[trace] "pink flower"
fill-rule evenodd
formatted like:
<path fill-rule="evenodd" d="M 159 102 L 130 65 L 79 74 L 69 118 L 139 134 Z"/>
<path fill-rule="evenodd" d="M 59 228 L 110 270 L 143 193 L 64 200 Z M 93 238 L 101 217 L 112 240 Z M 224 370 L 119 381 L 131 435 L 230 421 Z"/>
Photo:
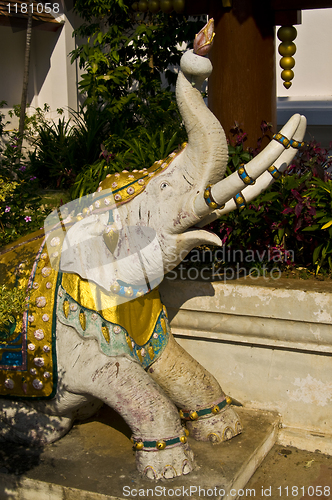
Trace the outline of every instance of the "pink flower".
<path fill-rule="evenodd" d="M 32 220 L 30 216 L 28 216 L 24 217 L 24 218 L 26 222 L 30 222 Z"/>
<path fill-rule="evenodd" d="M 6 206 L 5 211 L 6 213 L 10 212 L 11 208 L 12 207 Z"/>

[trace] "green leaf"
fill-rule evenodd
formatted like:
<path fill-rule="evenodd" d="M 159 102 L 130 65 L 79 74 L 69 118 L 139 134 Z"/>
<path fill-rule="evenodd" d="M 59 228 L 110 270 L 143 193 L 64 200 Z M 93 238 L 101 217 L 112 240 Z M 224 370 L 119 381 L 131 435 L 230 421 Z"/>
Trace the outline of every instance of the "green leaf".
<path fill-rule="evenodd" d="M 247 152 L 243 152 L 241 155 L 241 159 L 246 163 L 247 163 L 252 160 L 252 156 L 251 154 Z"/>
<path fill-rule="evenodd" d="M 270 192 L 266 192 L 261 195 L 261 200 L 265 202 L 274 200 L 279 197 L 279 193 L 278 193 L 271 191 Z"/>
<path fill-rule="evenodd" d="M 323 244 L 321 244 L 315 248 L 313 254 L 312 258 L 313 260 L 313 264 L 316 264 L 317 263 L 320 252 L 323 246 Z"/>
<path fill-rule="evenodd" d="M 321 229 L 321 226 L 317 224 L 313 224 L 315 225 L 308 226 L 303 228 L 302 231 L 314 231 L 318 229 Z"/>
<path fill-rule="evenodd" d="M 99 44 L 102 44 L 103 40 L 103 33 L 101 32 L 99 32 L 97 36 L 97 40 Z"/>
<path fill-rule="evenodd" d="M 91 64 L 91 70 L 93 74 L 97 73 L 98 68 L 98 64 L 94 62 L 94 63 Z"/>
<path fill-rule="evenodd" d="M 238 156 L 234 156 L 232 159 L 232 162 L 235 168 L 237 168 L 240 163 L 240 160 Z"/>
<path fill-rule="evenodd" d="M 331 220 L 325 224 L 321 227 L 321 229 L 325 229 L 331 226 L 332 224 L 332 220 Z"/>
<path fill-rule="evenodd" d="M 280 244 L 285 234 L 285 229 L 283 228 L 278 229 L 278 233 L 277 231 L 278 237 L 279 242 Z"/>
<path fill-rule="evenodd" d="M 111 54 L 113 59 L 116 63 L 119 63 L 120 59 L 120 58 L 119 54 L 117 50 L 113 50 Z"/>

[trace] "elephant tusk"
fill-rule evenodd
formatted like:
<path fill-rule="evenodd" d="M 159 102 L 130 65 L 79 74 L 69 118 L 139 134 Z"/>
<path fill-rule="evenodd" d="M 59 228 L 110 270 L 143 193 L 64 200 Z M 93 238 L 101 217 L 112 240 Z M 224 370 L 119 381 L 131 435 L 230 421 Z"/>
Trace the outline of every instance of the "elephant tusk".
<path fill-rule="evenodd" d="M 275 179 L 272 173 L 265 171 L 257 180 L 255 184 L 245 187 L 242 191 L 245 201 L 249 202 L 255 198 L 271 185 Z M 277 172 L 280 173 L 284 172 L 295 156 L 297 151 L 295 148 L 287 148 L 273 164 Z M 293 136 L 293 140 L 302 143 L 306 130 L 307 121 L 305 117 L 301 116 L 299 125 Z M 215 219 L 219 217 L 234 210 L 237 206 L 233 198 L 226 203 L 225 208 L 216 211 Z"/>
<path fill-rule="evenodd" d="M 256 180 L 266 170 L 275 163 L 277 159 L 282 157 L 282 155 L 285 151 L 285 146 L 280 142 L 273 140 L 264 150 L 246 165 L 246 171 L 251 180 Z M 236 172 L 214 185 L 211 189 L 212 198 L 220 206 L 225 204 L 243 190 L 246 186 L 238 174 L 238 172 Z M 300 114 L 294 114 L 281 130 L 280 134 L 288 139 L 292 139 L 299 126 L 301 119 Z M 201 192 L 194 200 L 194 211 L 197 216 L 202 218 L 212 212 L 211 209 L 206 203 Z M 297 151 L 295 148 L 290 148 L 291 152 L 287 157 L 288 161 L 294 157 Z M 284 168 L 288 167 L 286 162 Z"/>

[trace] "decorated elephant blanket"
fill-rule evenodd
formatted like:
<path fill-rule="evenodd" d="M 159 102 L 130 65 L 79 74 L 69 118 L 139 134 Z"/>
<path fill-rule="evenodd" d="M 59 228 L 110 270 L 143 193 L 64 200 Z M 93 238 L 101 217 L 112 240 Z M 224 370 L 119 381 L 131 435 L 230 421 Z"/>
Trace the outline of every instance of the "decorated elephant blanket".
<path fill-rule="evenodd" d="M 66 218 L 56 216 L 63 208 L 54 210 L 56 222 L 48 227 L 46 221 L 44 229 L 21 239 L 0 251 L 0 285 L 8 290 L 20 290 L 24 292 L 22 313 L 12 315 L 0 324 L 0 396 L 27 398 L 51 398 L 55 396 L 57 379 L 56 334 L 57 322 L 72 327 L 81 338 L 96 339 L 101 351 L 108 356 L 128 356 L 146 369 L 160 356 L 168 341 L 169 329 L 166 308 L 162 305 L 157 285 L 149 286 L 142 292 L 140 287 L 134 292 L 132 287 L 117 284 L 109 289 L 82 278 L 79 272 L 61 272 L 60 262 L 67 231 L 91 214 L 106 214 L 109 220 L 107 227 L 111 229 L 104 237 L 104 243 L 111 255 L 117 243 L 117 235 L 112 229 L 114 222 L 113 209 L 127 203 L 143 191 L 153 177 L 166 170 L 186 146 L 184 142 L 177 151 L 170 154 L 166 159 L 157 161 L 148 169 L 118 172 L 107 175 L 91 198 L 87 197 L 88 205 L 83 209 L 78 199 L 78 206 L 83 212 Z M 129 292 L 129 297 L 122 303 L 117 301 L 123 290 L 123 296 Z M 91 252 L 98 255 L 98 248 L 91 248 Z"/>
<path fill-rule="evenodd" d="M 26 304 L 24 312 L 16 316 L 13 321 L 0 325 L 0 396 L 27 398 L 51 398 L 55 396 L 57 379 L 56 336 L 57 321 L 74 328 L 82 338 L 92 338 L 97 340 L 101 351 L 108 356 L 127 356 L 136 361 L 146 368 L 159 356 L 166 345 L 169 331 L 166 311 L 160 300 L 158 289 L 114 307 L 107 307 L 112 302 L 110 295 L 82 279 L 78 275 L 59 272 L 50 265 L 48 248 L 53 247 L 55 253 L 60 250 L 61 242 L 59 237 L 52 233 L 51 246 L 46 245 L 45 232 L 41 230 L 6 247 L 0 254 L 0 284 L 5 284 L 7 288 L 25 290 Z"/>

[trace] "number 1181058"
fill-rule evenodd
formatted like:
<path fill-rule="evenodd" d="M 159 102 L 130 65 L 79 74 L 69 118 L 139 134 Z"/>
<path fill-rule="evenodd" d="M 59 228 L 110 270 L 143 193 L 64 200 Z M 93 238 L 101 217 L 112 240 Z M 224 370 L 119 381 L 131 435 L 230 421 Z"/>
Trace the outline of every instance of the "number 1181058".
<path fill-rule="evenodd" d="M 326 497 L 330 498 L 330 486 L 310 486 L 306 487 L 302 486 L 303 487 L 294 486 L 288 487 L 290 486 L 283 487 L 279 486 L 277 489 L 280 497 L 288 497 L 294 496 L 298 497 L 299 494 L 304 495 L 311 497 L 315 496 L 315 498 L 322 496 L 322 497 Z"/>
<path fill-rule="evenodd" d="M 60 14 L 60 4 L 58 3 L 8 3 L 7 5 L 9 13 L 16 14 L 26 14 L 30 11 L 33 13 L 42 14 L 46 13 L 47 14 Z"/>

